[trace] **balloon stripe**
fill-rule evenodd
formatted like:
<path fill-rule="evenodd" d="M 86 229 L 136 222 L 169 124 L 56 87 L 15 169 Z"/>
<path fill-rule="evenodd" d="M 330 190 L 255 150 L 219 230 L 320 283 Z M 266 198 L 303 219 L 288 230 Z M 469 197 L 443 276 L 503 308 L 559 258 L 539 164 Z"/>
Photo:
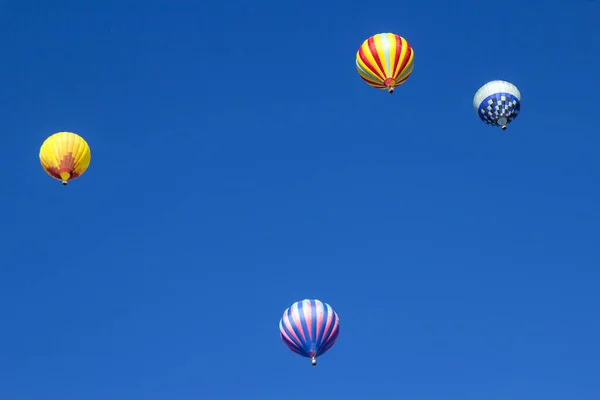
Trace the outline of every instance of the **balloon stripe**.
<path fill-rule="evenodd" d="M 376 83 L 374 84 L 379 84 L 383 82 L 376 76 L 370 73 L 369 69 L 364 69 L 357 60 L 357 70 L 359 74 L 364 79 L 368 82 L 370 81 Z"/>
<path fill-rule="evenodd" d="M 414 67 L 412 63 L 408 62 L 410 63 L 410 67 L 407 68 L 398 76 L 397 81 L 398 82 L 402 83 L 408 79 L 412 73 Z"/>
<path fill-rule="evenodd" d="M 337 321 L 337 316 L 333 311 L 330 307 L 330 309 L 329 318 L 328 318 L 325 331 L 323 335 L 323 341 L 326 342 L 327 340 L 335 330 Z"/>
<path fill-rule="evenodd" d="M 379 54 L 378 48 L 376 45 L 376 41 L 375 37 L 372 37 L 368 39 L 368 46 L 369 50 L 373 57 L 378 67 L 381 72 L 384 80 L 388 77 L 386 73 Z M 377 40 L 379 41 L 381 37 L 382 36 L 377 36 Z"/>
<path fill-rule="evenodd" d="M 288 311 L 286 317 L 285 321 L 286 323 L 285 327 L 287 328 L 287 332 L 288 332 L 295 338 L 297 342 L 299 347 L 303 348 L 305 344 L 305 342 L 302 337 L 298 333 L 296 329 L 292 320 L 291 313 L 292 312 Z"/>
<path fill-rule="evenodd" d="M 315 299 L 315 306 L 317 310 L 316 315 L 316 326 L 317 328 L 316 333 L 316 337 L 322 337 L 324 330 L 324 326 L 323 321 L 324 317 L 325 309 L 322 303 L 323 302 L 317 301 Z"/>
<path fill-rule="evenodd" d="M 305 339 L 305 350 L 310 353 L 312 349 L 312 343 L 315 343 L 311 339 L 309 335 L 309 330 L 307 324 L 307 319 L 304 310 L 305 301 L 303 301 L 298 303 L 298 315 L 299 317 L 298 324 L 303 336 Z"/>
<path fill-rule="evenodd" d="M 332 311 L 331 307 L 327 307 L 328 311 L 328 317 L 325 323 L 325 326 L 324 335 L 327 335 L 330 331 L 332 326 L 332 322 L 334 319 L 334 314 Z"/>
<path fill-rule="evenodd" d="M 400 72 L 400 61 L 402 54 L 402 50 L 401 39 L 398 35 L 394 35 L 394 46 L 392 46 L 394 49 L 393 75 L 393 77 L 395 81 Z"/>
<path fill-rule="evenodd" d="M 338 334 L 339 334 L 339 330 L 334 330 L 329 338 L 323 344 L 323 349 L 326 350 L 330 348 L 333 344 L 337 338 Z"/>
<path fill-rule="evenodd" d="M 326 338 L 326 341 L 330 341 L 338 332 L 339 324 L 339 320 L 336 318 L 333 323 L 331 331 L 329 333 Z"/>
<path fill-rule="evenodd" d="M 362 47 L 363 49 L 364 59 L 368 61 L 371 71 L 375 72 L 377 77 L 382 81 L 385 80 L 385 74 L 383 70 L 378 65 L 374 55 L 369 46 L 369 42 L 365 42 L 365 43 Z"/>
<path fill-rule="evenodd" d="M 412 58 L 412 50 L 410 46 L 406 40 L 402 38 L 400 39 L 401 45 L 401 62 L 399 68 L 399 72 L 398 76 L 402 76 L 403 72 L 405 72 L 408 65 L 408 67 L 410 67 L 409 62 Z"/>
<path fill-rule="evenodd" d="M 280 334 L 282 338 L 290 348 L 293 348 L 300 349 L 300 347 L 288 334 L 282 326 L 280 326 Z"/>
<path fill-rule="evenodd" d="M 321 343 L 320 350 L 321 354 L 325 353 L 328 349 L 332 347 L 336 340 L 339 333 L 339 319 L 336 314 L 332 312 L 331 317 L 331 321 L 330 328 L 323 336 L 322 345 Z"/>
<path fill-rule="evenodd" d="M 361 75 L 361 78 L 367 83 L 372 86 L 376 87 L 385 88 L 385 85 L 382 84 L 372 80 L 368 79 Z"/>
<path fill-rule="evenodd" d="M 380 35 L 375 38 L 375 43 L 377 43 L 377 54 L 383 66 L 383 72 L 386 79 L 391 78 L 393 70 L 390 67 L 390 45 L 387 34 L 384 35 Z"/>
<path fill-rule="evenodd" d="M 280 327 L 280 336 L 287 346 L 291 349 L 295 349 L 300 350 L 300 346 L 298 346 L 298 344 L 294 342 L 294 340 L 290 338 L 290 336 L 286 333 L 284 329 L 281 329 L 283 327 Z"/>
<path fill-rule="evenodd" d="M 315 300 L 310 300 L 309 303 L 311 312 L 310 313 L 310 328 L 311 334 L 310 332 L 311 340 L 317 342 L 318 342 L 317 328 L 317 312 L 318 314 L 317 304 Z"/>
<path fill-rule="evenodd" d="M 395 66 L 395 68 L 394 75 L 396 79 L 399 77 L 402 72 L 402 63 L 404 59 L 406 56 L 406 52 L 407 50 L 405 46 L 403 46 L 403 42 L 401 37 L 397 36 L 396 39 L 396 46 L 398 50 L 398 60 Z"/>
<path fill-rule="evenodd" d="M 297 325 L 293 320 L 295 312 L 297 312 L 297 308 L 298 304 L 296 302 L 293 306 L 288 309 L 284 315 L 287 315 L 287 317 L 292 334 L 293 333 L 294 337 L 298 339 L 298 346 L 301 350 L 304 356 L 308 358 L 308 353 L 306 349 L 308 343 L 303 338 L 302 332 L 298 332 Z"/>
<path fill-rule="evenodd" d="M 362 62 L 364 68 L 372 75 L 376 77 L 383 82 L 385 78 L 382 73 L 378 69 L 375 61 L 370 54 L 367 46 L 363 45 L 359 50 L 360 61 Z"/>
<path fill-rule="evenodd" d="M 290 320 L 292 328 L 302 343 L 302 348 L 306 348 L 308 341 L 304 331 L 302 325 L 299 312 L 299 305 L 297 302 L 291 309 L 291 320 Z"/>
<path fill-rule="evenodd" d="M 339 330 L 336 330 L 328 341 L 326 342 L 325 343 L 322 350 L 323 353 L 329 350 L 335 343 L 339 335 Z"/>
<path fill-rule="evenodd" d="M 281 331 L 280 335 L 282 339 L 288 348 L 294 352 L 300 355 L 302 355 L 304 352 L 300 346 L 291 339 L 290 338 L 285 332 Z"/>
<path fill-rule="evenodd" d="M 303 348 L 303 343 L 299 336 L 298 336 L 294 330 L 291 322 L 289 316 L 289 311 L 286 311 L 280 323 L 280 330 L 286 334 L 299 348 Z"/>
<path fill-rule="evenodd" d="M 325 352 L 323 344 L 324 344 L 324 339 L 326 338 L 328 329 L 329 323 L 333 317 L 332 312 L 331 314 L 331 309 L 332 308 L 327 305 L 324 306 L 324 311 L 325 317 L 323 321 L 322 330 L 321 334 L 320 335 L 320 342 L 318 348 L 318 353 L 319 355 L 324 353 Z"/>
<path fill-rule="evenodd" d="M 284 337 L 284 344 L 293 352 L 301 356 L 305 356 L 305 352 L 300 348 L 296 346 L 293 342 L 288 342 Z"/>
<path fill-rule="evenodd" d="M 312 334 L 312 311 L 311 304 L 309 300 L 305 300 L 301 303 L 302 307 L 302 312 L 303 316 L 302 320 L 305 327 L 306 334 L 309 342 L 314 342 L 315 338 Z"/>

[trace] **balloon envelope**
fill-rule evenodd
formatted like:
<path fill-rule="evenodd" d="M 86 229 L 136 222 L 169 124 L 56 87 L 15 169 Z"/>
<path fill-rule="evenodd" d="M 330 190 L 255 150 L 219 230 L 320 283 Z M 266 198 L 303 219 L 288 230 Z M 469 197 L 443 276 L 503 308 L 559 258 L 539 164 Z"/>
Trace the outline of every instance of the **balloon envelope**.
<path fill-rule="evenodd" d="M 52 178 L 62 181 L 65 186 L 69 180 L 73 180 L 81 176 L 87 169 L 91 160 L 91 151 L 86 141 L 77 134 L 69 132 L 60 132 L 50 136 L 45 140 L 40 149 L 39 156 L 42 167 Z"/>
<path fill-rule="evenodd" d="M 316 365 L 316 358 L 326 353 L 334 344 L 339 334 L 339 318 L 331 306 L 316 299 L 311 300 L 307 299 L 295 303 L 285 311 L 279 325 L 280 329 L 280 336 L 287 347 L 298 355 L 312 359 L 313 365 Z"/>
<path fill-rule="evenodd" d="M 363 80 L 368 84 L 373 87 L 381 89 L 387 89 L 391 94 L 394 90 L 394 88 L 405 82 L 411 74 L 413 70 L 414 51 L 408 42 L 400 36 L 392 33 L 381 33 L 373 36 L 364 41 L 358 50 L 356 56 L 356 65 L 357 71 Z"/>
<path fill-rule="evenodd" d="M 480 87 L 476 93 L 473 100 L 473 106 L 479 117 L 484 123 L 494 126 L 500 126 L 504 129 L 517 117 L 520 111 L 521 103 L 521 95 L 516 86 L 509 82 L 500 80 L 495 80 L 487 83 Z"/>

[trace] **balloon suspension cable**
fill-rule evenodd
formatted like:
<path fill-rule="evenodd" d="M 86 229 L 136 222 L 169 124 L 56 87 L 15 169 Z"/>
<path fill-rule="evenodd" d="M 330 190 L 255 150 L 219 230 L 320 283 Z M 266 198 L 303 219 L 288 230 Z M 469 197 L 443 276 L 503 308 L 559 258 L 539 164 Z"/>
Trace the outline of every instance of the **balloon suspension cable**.
<path fill-rule="evenodd" d="M 312 365 L 315 366 L 316 366 L 317 362 L 316 358 L 312 358 Z"/>
<path fill-rule="evenodd" d="M 502 130 L 506 130 L 507 129 L 507 125 L 505 124 L 506 125 L 502 125 Z"/>

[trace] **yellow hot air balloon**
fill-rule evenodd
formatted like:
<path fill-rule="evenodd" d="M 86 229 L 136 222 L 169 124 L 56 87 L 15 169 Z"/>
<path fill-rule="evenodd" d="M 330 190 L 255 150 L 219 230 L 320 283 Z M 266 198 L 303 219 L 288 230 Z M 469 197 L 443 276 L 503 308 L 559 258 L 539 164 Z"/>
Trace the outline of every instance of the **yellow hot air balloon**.
<path fill-rule="evenodd" d="M 389 93 L 393 93 L 394 89 L 405 82 L 411 74 L 413 70 L 414 51 L 408 42 L 400 36 L 392 33 L 379 33 L 365 40 L 357 52 L 356 57 L 356 64 L 357 72 L 364 81 L 371 86 L 380 89 L 387 89 Z"/>
<path fill-rule="evenodd" d="M 67 185 L 68 181 L 76 179 L 86 171 L 91 161 L 91 153 L 90 148 L 85 140 L 77 134 L 69 132 L 60 132 L 52 135 L 45 140 L 40 149 L 39 157 L 42 166 L 47 173 L 55 179 L 61 180 L 63 185 Z"/>

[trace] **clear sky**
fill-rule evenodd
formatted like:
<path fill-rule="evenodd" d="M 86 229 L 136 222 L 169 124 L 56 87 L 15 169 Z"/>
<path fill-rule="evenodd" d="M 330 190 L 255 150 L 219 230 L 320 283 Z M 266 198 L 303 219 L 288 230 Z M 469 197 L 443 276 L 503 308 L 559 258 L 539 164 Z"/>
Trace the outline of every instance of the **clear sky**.
<path fill-rule="evenodd" d="M 57 0 L 0 2 L 1 149 L 4 156 L 0 235 L 0 400 L 597 400 L 600 395 L 600 251 L 598 93 L 600 86 L 600 2 L 552 0 L 488 2 L 427 0 L 399 3 L 298 0 L 216 1 Z M 286 348 L 279 338 L 278 323 L 286 307 L 303 298 L 317 298 L 330 304 L 340 316 L 340 339 L 315 367 Z M 415 50 L 415 72 L 393 95 L 367 86 L 355 71 L 355 54 L 363 40 L 379 32 L 394 32 L 406 38 Z M 81 134 L 92 148 L 92 163 L 84 176 L 65 187 L 45 174 L 38 161 L 39 148 L 46 137 L 61 130 Z M 506 132 L 482 124 L 472 107 L 473 94 L 482 84 L 495 79 L 509 80 L 522 91 L 522 111 Z"/>

